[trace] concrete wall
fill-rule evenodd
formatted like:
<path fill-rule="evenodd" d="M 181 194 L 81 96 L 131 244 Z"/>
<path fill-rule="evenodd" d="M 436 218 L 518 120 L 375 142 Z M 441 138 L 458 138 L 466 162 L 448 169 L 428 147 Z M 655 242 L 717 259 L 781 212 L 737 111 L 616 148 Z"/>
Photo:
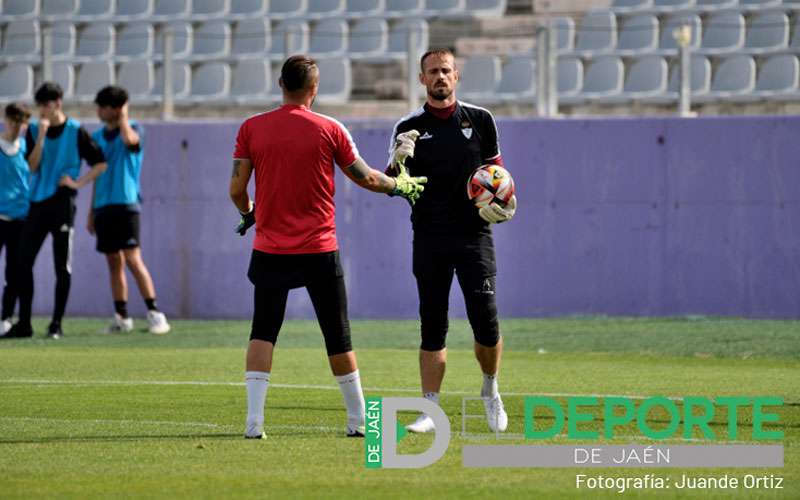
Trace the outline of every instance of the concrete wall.
<path fill-rule="evenodd" d="M 504 158 L 516 181 L 520 206 L 515 220 L 495 229 L 498 258 L 498 297 L 502 316 L 529 316 L 571 314 L 658 315 L 699 314 L 800 318 L 800 117 L 728 117 L 691 119 L 500 120 L 499 127 Z M 155 279 L 160 304 L 169 315 L 185 317 L 250 317 L 251 287 L 245 276 L 251 241 L 232 232 L 238 217 L 227 197 L 233 143 L 238 123 L 229 122 L 147 123 L 146 155 L 142 178 L 145 201 L 142 222 L 143 253 Z M 405 202 L 361 190 L 337 173 L 338 234 L 347 274 L 352 318 L 414 318 L 417 310 L 416 288 L 411 273 L 411 231 Z M 94 251 L 94 240 L 84 229 L 89 192 L 80 195 L 74 262 L 73 290 L 67 314 L 111 316 L 112 307 L 104 259 Z M 348 121 L 363 157 L 374 167 L 384 166 L 391 122 Z M 37 263 L 35 312 L 48 315 L 52 304 L 52 262 L 48 239 Z M 313 317 L 313 311 L 303 289 L 291 293 L 286 317 Z M 131 312 L 142 315 L 144 308 L 131 279 Z M 451 313 L 463 317 L 463 303 L 454 285 Z"/>

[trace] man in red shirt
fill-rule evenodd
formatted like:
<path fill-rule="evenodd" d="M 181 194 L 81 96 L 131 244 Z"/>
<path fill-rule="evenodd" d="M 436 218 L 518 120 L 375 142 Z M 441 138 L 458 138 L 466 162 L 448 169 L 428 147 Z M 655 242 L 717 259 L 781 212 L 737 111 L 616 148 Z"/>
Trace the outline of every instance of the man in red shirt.
<path fill-rule="evenodd" d="M 253 320 L 246 360 L 248 411 L 245 438 L 262 438 L 265 402 L 275 343 L 282 324 L 289 290 L 306 286 L 321 327 L 332 372 L 339 383 L 347 410 L 347 436 L 362 437 L 364 432 L 364 402 L 355 355 L 351 347 L 346 292 L 335 232 L 334 162 L 340 166 L 347 177 L 369 191 L 403 196 L 412 204 L 420 197 L 426 178 L 410 177 L 403 166 L 406 157 L 413 155 L 416 130 L 398 135 L 392 161 L 402 170 L 400 176 L 393 178 L 369 167 L 361 158 L 347 129 L 334 119 L 310 110 L 318 89 L 319 71 L 313 59 L 300 55 L 288 58 L 282 68 L 279 82 L 283 91 L 283 106 L 247 119 L 238 130 L 229 195 L 243 217 L 237 231 L 242 235 L 255 223 L 256 232 L 248 275 L 255 287 Z M 253 169 L 255 173 L 255 205 L 249 198 L 247 187 Z"/>

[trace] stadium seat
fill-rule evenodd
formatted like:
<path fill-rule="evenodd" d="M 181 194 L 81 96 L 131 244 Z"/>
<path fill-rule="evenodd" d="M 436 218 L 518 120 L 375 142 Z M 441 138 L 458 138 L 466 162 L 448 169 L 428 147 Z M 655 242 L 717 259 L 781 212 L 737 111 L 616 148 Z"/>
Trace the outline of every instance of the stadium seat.
<path fill-rule="evenodd" d="M 558 53 L 566 53 L 574 50 L 575 36 L 575 23 L 572 17 L 560 16 L 559 17 L 555 17 L 550 20 L 550 28 L 556 30 L 557 50 Z"/>
<path fill-rule="evenodd" d="M 191 79 L 191 72 L 188 63 L 180 62 L 173 63 L 173 84 L 172 86 L 174 98 L 181 98 L 189 95 L 189 86 Z M 156 68 L 155 77 L 152 94 L 154 98 L 163 98 L 164 82 L 163 64 Z"/>
<path fill-rule="evenodd" d="M 144 58 L 149 58 L 153 55 L 154 37 L 154 30 L 152 25 L 148 23 L 132 23 L 123 25 L 122 29 L 118 32 L 115 53 L 115 58 L 119 61 Z"/>
<path fill-rule="evenodd" d="M 278 24 L 276 28 L 271 31 L 272 39 L 270 47 L 271 58 L 283 60 L 289 54 L 304 53 L 308 51 L 309 41 L 309 29 L 307 21 L 294 19 L 296 20 L 285 20 Z M 287 39 L 289 43 L 289 47 L 287 49 Z"/>
<path fill-rule="evenodd" d="M 212 58 L 226 57 L 230 54 L 231 34 L 230 25 L 224 21 L 210 21 L 201 24 L 198 28 L 194 30 L 192 41 L 192 52 L 191 59 L 200 61 Z M 213 70 L 205 70 L 203 74 L 208 73 Z"/>
<path fill-rule="evenodd" d="M 385 10 L 385 4 L 386 0 L 347 0 L 345 13 L 347 17 L 359 19 L 363 18 L 383 15 Z"/>
<path fill-rule="evenodd" d="M 659 44 L 658 53 L 662 55 L 675 55 L 678 51 L 678 45 L 674 35 L 675 30 L 686 24 L 690 25 L 692 33 L 689 47 L 691 51 L 696 51 L 700 46 L 702 35 L 702 25 L 700 17 L 696 14 L 676 14 L 666 19 L 660 31 Z"/>
<path fill-rule="evenodd" d="M 610 8 L 614 13 L 629 13 L 637 11 L 642 11 L 652 9 L 654 3 L 653 0 L 612 0 Z"/>
<path fill-rule="evenodd" d="M 33 69 L 29 64 L 15 63 L 0 67 L 0 99 L 4 101 L 27 101 L 32 97 L 34 77 Z"/>
<path fill-rule="evenodd" d="M 110 61 L 100 61 L 94 60 L 82 64 L 78 72 L 75 90 L 75 97 L 82 102 L 92 102 L 94 99 L 98 90 L 105 86 L 113 84 L 114 80 L 114 64 Z"/>
<path fill-rule="evenodd" d="M 794 16 L 794 20 L 792 28 L 792 36 L 789 47 L 794 53 L 800 52 L 800 15 Z"/>
<path fill-rule="evenodd" d="M 153 13 L 153 0 L 125 0 L 116 2 L 116 9 L 113 17 L 115 20 L 123 22 L 147 18 Z"/>
<path fill-rule="evenodd" d="M 724 59 L 715 70 L 712 76 L 711 88 L 708 93 L 697 98 L 697 102 L 708 102 L 723 99 L 727 99 L 739 95 L 751 93 L 755 86 L 756 66 L 752 57 L 747 55 L 734 55 Z"/>
<path fill-rule="evenodd" d="M 36 18 L 40 12 L 40 6 L 38 1 L 34 0 L 4 0 L 0 6 L 2 10 L 2 17 L 3 21 L 10 21 L 30 19 Z"/>
<path fill-rule="evenodd" d="M 259 17 L 263 17 L 266 15 L 268 4 L 268 0 L 231 0 L 230 11 L 228 17 L 235 20 L 238 19 L 247 19 Z"/>
<path fill-rule="evenodd" d="M 466 0 L 465 10 L 468 15 L 479 18 L 499 18 L 505 13 L 507 6 L 507 0 Z"/>
<path fill-rule="evenodd" d="M 409 31 L 414 34 L 419 57 L 428 49 L 429 39 L 429 30 L 428 23 L 422 19 L 408 19 L 394 23 L 390 28 L 387 55 L 391 58 L 398 59 L 407 57 L 408 38 Z"/>
<path fill-rule="evenodd" d="M 686 10 L 694 6 L 695 4 L 695 0 L 654 0 L 653 10 L 663 13 L 669 13 Z"/>
<path fill-rule="evenodd" d="M 243 19 L 235 23 L 233 31 L 232 48 L 232 56 L 239 58 L 248 58 L 254 55 L 266 55 L 268 51 L 271 38 L 270 31 L 270 24 L 268 20 L 262 17 L 255 17 L 248 19 Z"/>
<path fill-rule="evenodd" d="M 616 17 L 611 11 L 589 11 L 581 20 L 576 37 L 575 52 L 585 56 L 590 56 L 599 53 L 612 51 L 616 46 L 617 38 L 617 22 Z"/>
<path fill-rule="evenodd" d="M 117 75 L 117 83 L 128 91 L 131 100 L 135 104 L 142 103 L 152 100 L 152 93 L 154 85 L 154 70 L 153 65 L 150 61 L 144 60 L 135 60 L 122 63 L 119 68 Z"/>
<path fill-rule="evenodd" d="M 623 22 L 615 52 L 617 55 L 630 56 L 654 51 L 658 48 L 659 34 L 659 22 L 655 15 L 649 14 L 639 14 L 626 18 Z"/>
<path fill-rule="evenodd" d="M 580 103 L 588 100 L 590 101 L 617 95 L 623 90 L 624 69 L 624 65 L 621 59 L 617 57 L 606 56 L 600 57 L 591 61 L 585 75 L 582 89 L 578 95 L 570 97 L 564 97 L 563 101 L 566 103 Z"/>
<path fill-rule="evenodd" d="M 428 17 L 464 16 L 466 12 L 466 4 L 465 0 L 426 0 L 424 5 L 423 16 Z"/>
<path fill-rule="evenodd" d="M 169 21 L 185 19 L 189 17 L 191 13 L 191 0 L 154 0 L 153 12 L 149 19 L 151 21 Z"/>
<path fill-rule="evenodd" d="M 326 58 L 317 60 L 320 74 L 320 80 L 317 101 L 323 104 L 342 104 L 349 100 L 352 87 L 352 74 L 350 60 L 345 58 Z"/>
<path fill-rule="evenodd" d="M 44 20 L 53 20 L 69 18 L 75 15 L 78 9 L 78 0 L 42 0 L 40 17 Z"/>
<path fill-rule="evenodd" d="M 311 31 L 309 42 L 309 53 L 315 57 L 324 56 L 342 56 L 347 50 L 347 45 L 349 33 L 348 23 L 343 19 L 330 18 L 322 20 L 316 23 Z"/>
<path fill-rule="evenodd" d="M 345 0 L 311 0 L 308 4 L 304 17 L 311 19 L 327 19 L 331 17 L 340 17 L 344 15 L 346 6 Z"/>
<path fill-rule="evenodd" d="M 194 102 L 207 102 L 210 100 L 221 100 L 228 97 L 230 90 L 231 77 L 229 64 L 218 62 L 202 63 L 192 72 L 190 100 Z"/>
<path fill-rule="evenodd" d="M 423 0 L 386 0 L 386 5 L 385 7 L 384 16 L 391 17 L 398 17 L 415 16 L 421 14 L 423 7 Z"/>
<path fill-rule="evenodd" d="M 508 102 L 527 101 L 531 100 L 535 96 L 536 86 L 536 62 L 529 56 L 511 56 L 502 67 L 502 72 L 497 89 L 497 96 L 502 100 Z"/>
<path fill-rule="evenodd" d="M 711 78 L 711 64 L 706 56 L 693 55 L 690 60 L 690 86 L 692 98 L 706 94 L 710 90 Z M 669 80 L 666 92 L 660 95 L 645 98 L 644 101 L 653 104 L 665 104 L 677 102 L 679 97 L 680 81 L 680 65 L 679 61 L 675 61 L 671 67 Z"/>
<path fill-rule="evenodd" d="M 79 21 L 96 21 L 105 20 L 111 17 L 114 13 L 114 0 L 81 0 L 75 19 Z"/>
<path fill-rule="evenodd" d="M 191 0 L 191 19 L 202 21 L 219 18 L 227 15 L 230 7 L 230 0 Z"/>
<path fill-rule="evenodd" d="M 60 85 L 64 93 L 64 97 L 67 98 L 72 97 L 74 93 L 75 83 L 75 73 L 74 66 L 68 62 L 54 62 L 52 66 L 52 80 Z"/>
<path fill-rule="evenodd" d="M 800 99 L 798 86 L 800 75 L 800 64 L 796 55 L 792 54 L 779 54 L 770 57 L 760 65 L 754 90 L 748 94 L 731 98 L 736 101 L 749 102 L 768 99 L 773 100 L 795 100 Z"/>
<path fill-rule="evenodd" d="M 739 7 L 745 10 L 757 11 L 762 9 L 776 7 L 781 5 L 781 0 L 740 0 Z"/>
<path fill-rule="evenodd" d="M 161 26 L 156 35 L 154 53 L 153 59 L 162 60 L 164 56 L 164 36 L 165 30 L 172 30 L 173 34 L 173 59 L 183 59 L 187 58 L 191 55 L 192 47 L 192 37 L 193 31 L 191 23 L 180 22 L 166 24 Z"/>
<path fill-rule="evenodd" d="M 268 100 L 269 91 L 271 83 L 270 64 L 262 58 L 255 58 L 251 59 L 243 59 L 238 61 L 233 68 L 230 97 L 240 104 L 246 104 Z"/>
<path fill-rule="evenodd" d="M 269 19 L 282 19 L 300 16 L 306 13 L 308 4 L 308 0 L 270 0 L 269 4 L 268 15 Z"/>
<path fill-rule="evenodd" d="M 4 62 L 31 62 L 38 61 L 41 56 L 41 37 L 39 23 L 33 20 L 20 20 L 11 22 L 5 27 L 2 54 Z"/>
<path fill-rule="evenodd" d="M 721 12 L 712 15 L 708 21 L 704 23 L 703 34 L 701 45 L 697 52 L 709 55 L 715 55 L 724 54 L 740 50 L 744 46 L 745 32 L 745 20 L 743 14 L 736 12 Z"/>
<path fill-rule="evenodd" d="M 464 61 L 459 72 L 460 79 L 459 80 L 458 95 L 466 101 L 485 102 L 495 97 L 495 92 L 500 81 L 501 65 L 499 58 L 495 56 L 487 55 L 476 55 L 468 58 Z"/>
<path fill-rule="evenodd" d="M 779 51 L 787 48 L 789 40 L 789 17 L 783 12 L 767 11 L 765 12 L 756 14 L 748 20 L 747 32 L 744 47 L 741 52 L 752 54 L 764 54 Z"/>
<path fill-rule="evenodd" d="M 603 102 L 616 104 L 639 100 L 664 94 L 667 90 L 668 78 L 668 64 L 662 56 L 644 56 L 633 61 L 626 74 L 622 92 L 618 95 L 599 99 Z"/>
<path fill-rule="evenodd" d="M 355 22 L 350 32 L 350 39 L 348 49 L 349 56 L 355 58 L 365 58 L 382 56 L 386 53 L 388 45 L 388 25 L 385 20 L 378 18 L 364 18 Z"/>
<path fill-rule="evenodd" d="M 738 4 L 740 0 L 697 0 L 693 10 L 704 12 L 711 12 L 719 10 L 729 10 L 735 8 Z"/>
<path fill-rule="evenodd" d="M 87 25 L 79 34 L 76 51 L 76 59 L 83 61 L 95 61 L 109 58 L 113 55 L 114 49 L 115 34 L 113 25 L 109 23 L 96 23 Z"/>
<path fill-rule="evenodd" d="M 578 95 L 583 85 L 583 63 L 579 58 L 571 57 L 559 58 L 557 65 L 557 85 L 559 97 L 572 97 Z"/>
<path fill-rule="evenodd" d="M 52 28 L 51 49 L 51 56 L 54 60 L 69 59 L 73 57 L 75 53 L 76 43 L 76 31 L 75 27 L 72 23 L 64 22 L 54 23 Z"/>

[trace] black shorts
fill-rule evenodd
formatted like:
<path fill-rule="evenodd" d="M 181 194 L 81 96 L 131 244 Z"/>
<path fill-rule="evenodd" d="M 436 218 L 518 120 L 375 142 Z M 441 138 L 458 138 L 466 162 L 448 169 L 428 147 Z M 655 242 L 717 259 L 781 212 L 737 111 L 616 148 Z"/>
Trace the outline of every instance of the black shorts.
<path fill-rule="evenodd" d="M 135 248 L 140 246 L 140 216 L 138 212 L 132 210 L 126 205 L 110 205 L 94 210 L 94 223 L 97 241 L 96 250 L 102 253 L 113 253 L 121 250 Z"/>

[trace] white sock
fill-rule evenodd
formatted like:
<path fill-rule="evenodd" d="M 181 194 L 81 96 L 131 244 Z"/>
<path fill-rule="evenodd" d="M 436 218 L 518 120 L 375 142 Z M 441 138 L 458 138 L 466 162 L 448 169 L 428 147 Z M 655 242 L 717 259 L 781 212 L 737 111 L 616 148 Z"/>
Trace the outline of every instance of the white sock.
<path fill-rule="evenodd" d="M 248 408 L 248 413 L 247 420 L 248 426 L 254 424 L 260 427 L 263 426 L 264 418 L 264 410 L 268 385 L 270 376 L 270 372 L 250 371 L 246 371 L 246 381 Z"/>
<path fill-rule="evenodd" d="M 431 401 L 437 405 L 439 405 L 439 393 L 437 392 L 426 392 L 428 393 L 423 393 L 423 397 L 428 400 Z"/>
<path fill-rule="evenodd" d="M 348 424 L 352 427 L 364 426 L 365 420 L 365 403 L 361 385 L 359 371 L 356 370 L 351 373 L 335 377 L 340 387 L 344 400 L 347 411 L 348 419 Z"/>
<path fill-rule="evenodd" d="M 483 374 L 483 385 L 481 391 L 481 397 L 487 397 L 491 398 L 495 397 L 498 393 L 497 374 Z"/>

